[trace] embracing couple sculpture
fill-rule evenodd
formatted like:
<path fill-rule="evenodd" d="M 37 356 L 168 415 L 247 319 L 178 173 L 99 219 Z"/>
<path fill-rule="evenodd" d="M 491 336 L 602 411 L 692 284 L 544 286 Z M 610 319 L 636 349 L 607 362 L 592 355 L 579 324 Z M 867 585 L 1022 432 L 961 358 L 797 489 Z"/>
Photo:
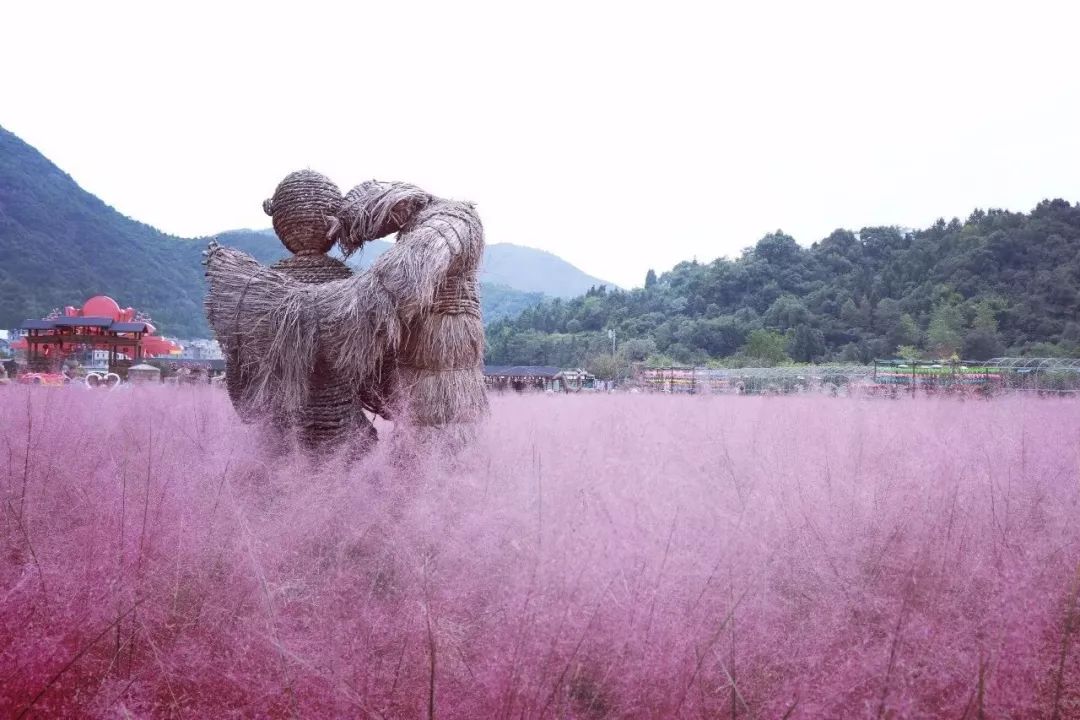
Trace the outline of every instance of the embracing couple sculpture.
<path fill-rule="evenodd" d="M 484 335 L 476 278 L 484 247 L 482 226 L 472 204 L 437 198 L 412 185 L 370 181 L 357 186 L 343 196 L 330 179 L 310 170 L 287 175 L 264 206 L 280 239 L 293 255 L 267 268 L 240 251 L 211 242 L 204 254 L 208 289 L 205 311 L 226 357 L 226 383 L 233 406 L 245 421 L 259 424 L 278 448 L 295 441 L 310 451 L 330 450 L 348 443 L 361 452 L 372 447 L 377 434 L 366 412 L 393 420 L 396 429 L 463 440 L 488 409 L 482 374 Z M 367 269 L 355 273 L 343 262 L 326 254 L 336 243 L 346 258 L 369 242 L 397 232 L 396 242 Z"/>

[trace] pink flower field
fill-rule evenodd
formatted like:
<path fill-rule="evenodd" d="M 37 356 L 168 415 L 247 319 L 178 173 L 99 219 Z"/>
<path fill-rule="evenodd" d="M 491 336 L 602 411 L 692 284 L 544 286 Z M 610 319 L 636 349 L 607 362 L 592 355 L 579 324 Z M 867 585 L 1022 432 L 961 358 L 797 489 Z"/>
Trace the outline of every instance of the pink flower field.
<path fill-rule="evenodd" d="M 11 387 L 0 389 L 0 533 L 0 717 L 730 718 L 1080 718 L 1080 653 L 1077 648 L 1080 541 L 1080 405 L 1068 400 L 1014 397 L 983 401 L 779 397 L 535 396 L 498 398 L 477 442 L 452 461 L 435 451 L 404 462 L 385 443 L 362 463 L 260 458 L 253 433 L 237 421 L 225 396 L 208 388 L 158 388 L 111 392 Z"/>

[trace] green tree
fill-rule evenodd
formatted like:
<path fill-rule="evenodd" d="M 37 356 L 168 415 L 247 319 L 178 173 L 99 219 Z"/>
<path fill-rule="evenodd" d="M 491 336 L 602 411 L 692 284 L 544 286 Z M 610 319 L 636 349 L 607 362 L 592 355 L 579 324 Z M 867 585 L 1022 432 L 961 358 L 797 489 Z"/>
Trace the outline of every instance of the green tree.
<path fill-rule="evenodd" d="M 779 333 L 762 329 L 758 329 L 750 333 L 745 346 L 741 350 L 742 354 L 748 358 L 760 361 L 762 365 L 769 366 L 782 364 L 791 360 L 786 351 L 787 339 Z"/>
<path fill-rule="evenodd" d="M 650 338 L 632 338 L 619 345 L 617 354 L 624 362 L 629 363 L 642 362 L 657 352 L 656 343 Z"/>
<path fill-rule="evenodd" d="M 896 357 L 908 361 L 921 359 L 922 355 L 922 351 L 913 345 L 900 345 L 896 351 Z"/>
<path fill-rule="evenodd" d="M 1080 343 L 1080 323 L 1070 321 L 1065 324 L 1061 335 L 1062 340 L 1075 345 L 1075 344 Z"/>
<path fill-rule="evenodd" d="M 619 364 L 615 358 L 609 354 L 597 354 L 588 358 L 585 364 L 585 369 L 600 379 L 607 380 L 615 380 L 619 370 Z"/>
<path fill-rule="evenodd" d="M 675 360 L 671 356 L 664 354 L 655 354 L 649 356 L 646 361 L 646 366 L 650 368 L 661 368 L 670 367 L 677 364 Z"/>
<path fill-rule="evenodd" d="M 648 269 L 645 279 L 645 285 L 644 285 L 646 289 L 651 288 L 655 285 L 657 281 L 657 277 L 655 271 L 652 269 Z"/>
<path fill-rule="evenodd" d="M 994 334 L 998 333 L 999 327 L 997 318 L 997 314 L 1002 308 L 1003 303 L 998 299 L 983 299 L 975 304 L 974 311 L 974 317 L 972 323 L 972 328 L 987 331 Z"/>
<path fill-rule="evenodd" d="M 917 324 L 910 314 L 905 313 L 901 315 L 899 323 L 892 328 L 888 334 L 887 332 L 886 338 L 890 346 L 917 345 L 920 338 L 920 332 Z"/>
<path fill-rule="evenodd" d="M 788 347 L 791 358 L 799 362 L 813 362 L 819 359 L 825 352 L 825 341 L 821 331 L 813 328 L 806 324 L 800 324 L 795 330 Z"/>
<path fill-rule="evenodd" d="M 850 327 L 860 327 L 863 323 L 863 318 L 856 304 L 853 299 L 849 298 L 842 304 L 840 311 L 840 316 L 843 322 Z"/>
<path fill-rule="evenodd" d="M 963 317 L 958 307 L 954 304 L 946 302 L 941 302 L 934 308 L 927 332 L 927 339 L 930 350 L 936 357 L 945 358 L 954 355 L 961 347 L 963 336 Z"/>
<path fill-rule="evenodd" d="M 962 358 L 972 360 L 986 360 L 1004 355 L 1004 348 L 997 333 L 985 328 L 974 328 L 965 335 L 962 346 Z"/>
<path fill-rule="evenodd" d="M 763 316 L 763 320 L 767 325 L 784 331 L 798 326 L 807 322 L 810 314 L 803 302 L 791 295 L 787 294 L 782 296 L 773 302 Z"/>
<path fill-rule="evenodd" d="M 588 297 L 546 302 L 490 325 L 488 357 L 525 349 L 582 363 L 601 346 L 593 346 L 591 336 L 613 326 L 621 339 L 652 340 L 658 353 L 674 356 L 677 362 L 728 358 L 728 364 L 750 362 L 746 351 L 750 334 L 757 330 L 786 331 L 793 354 L 812 358 L 816 336 L 804 329 L 795 343 L 795 333 L 801 324 L 821 332 L 826 357 L 864 361 L 893 356 L 899 346 L 922 348 L 928 357 L 974 352 L 981 355 L 1003 346 L 1028 354 L 1053 351 L 1080 355 L 1080 324 L 1076 312 L 1080 273 L 1080 205 L 1051 199 L 1027 214 L 995 210 L 971 213 L 966 222 L 938 222 L 925 229 L 909 232 L 883 226 L 836 232 L 807 248 L 781 233 L 769 235 L 734 259 L 680 263 L 646 289 L 594 288 Z M 6 278 L 0 262 L 0 315 L 13 298 L 31 298 L 34 291 Z M 539 348 L 509 338 L 530 333 L 547 338 Z M 5 203 L 3 176 L 0 170 L 0 205 Z M 572 329 L 574 342 L 555 339 Z"/>
<path fill-rule="evenodd" d="M 801 249 L 792 237 L 779 230 L 777 232 L 766 235 L 756 245 L 754 251 L 755 256 L 770 263 L 781 264 L 793 262 L 798 259 Z"/>
<path fill-rule="evenodd" d="M 900 303 L 896 300 L 892 298 L 884 298 L 878 302 L 873 311 L 873 328 L 883 335 L 887 335 L 896 326 L 900 323 L 903 312 Z"/>
<path fill-rule="evenodd" d="M 886 344 L 891 350 L 901 345 L 917 345 L 919 340 L 919 327 L 909 314 L 903 312 L 899 302 L 891 298 L 883 298 L 874 309 L 874 329 L 884 337 Z"/>
<path fill-rule="evenodd" d="M 857 343 L 847 343 L 841 350 L 839 359 L 843 362 L 856 363 L 863 363 L 869 360 L 868 354 Z"/>

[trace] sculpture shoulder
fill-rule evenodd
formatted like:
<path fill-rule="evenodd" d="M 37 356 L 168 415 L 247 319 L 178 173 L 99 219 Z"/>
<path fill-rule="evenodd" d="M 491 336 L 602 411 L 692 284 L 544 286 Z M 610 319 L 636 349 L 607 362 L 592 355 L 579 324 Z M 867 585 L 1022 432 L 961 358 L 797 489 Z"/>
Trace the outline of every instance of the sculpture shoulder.
<path fill-rule="evenodd" d="M 439 222 L 465 226 L 471 229 L 479 229 L 483 227 L 474 203 L 469 202 L 436 198 L 426 206 L 418 212 L 415 219 L 410 225 L 415 228 L 426 226 Z"/>
<path fill-rule="evenodd" d="M 453 253 L 471 255 L 483 252 L 484 236 L 482 223 L 474 204 L 468 202 L 440 199 L 436 199 L 417 214 L 410 226 L 403 231 L 398 241 L 430 241 L 441 239 L 449 244 Z"/>

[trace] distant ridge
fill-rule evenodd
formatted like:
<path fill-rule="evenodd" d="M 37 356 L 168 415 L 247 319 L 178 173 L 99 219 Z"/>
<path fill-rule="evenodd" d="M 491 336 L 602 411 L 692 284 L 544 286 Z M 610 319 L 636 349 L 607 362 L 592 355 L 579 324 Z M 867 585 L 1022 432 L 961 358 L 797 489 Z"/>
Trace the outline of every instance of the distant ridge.
<path fill-rule="evenodd" d="M 554 297 L 569 298 L 585 294 L 590 288 L 605 285 L 609 289 L 617 289 L 616 285 L 589 275 L 554 254 L 541 250 L 509 243 L 498 243 L 487 246 L 482 277 L 489 282 L 504 284 L 519 290 L 541 292 Z"/>

